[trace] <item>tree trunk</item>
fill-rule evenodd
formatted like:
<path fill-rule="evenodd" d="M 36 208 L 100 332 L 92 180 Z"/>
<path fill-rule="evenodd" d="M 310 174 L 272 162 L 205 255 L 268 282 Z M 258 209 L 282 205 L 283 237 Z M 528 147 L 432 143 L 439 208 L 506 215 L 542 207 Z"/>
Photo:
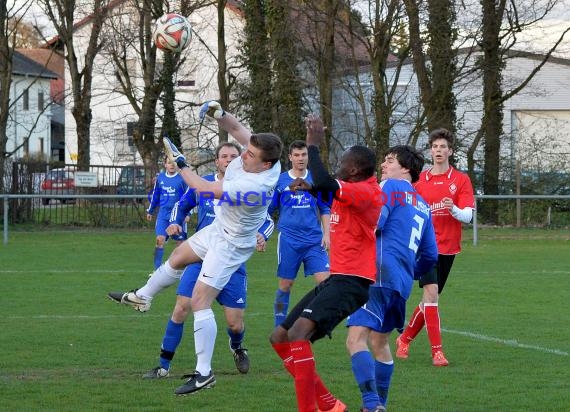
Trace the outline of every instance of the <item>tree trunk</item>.
<path fill-rule="evenodd" d="M 500 155 L 500 140 L 502 133 L 503 110 L 502 97 L 502 79 L 501 75 L 504 64 L 501 57 L 500 50 L 501 46 L 499 37 L 503 15 L 504 1 L 497 5 L 494 0 L 482 0 L 483 17 L 482 40 L 483 58 L 482 62 L 483 82 L 483 116 L 484 166 L 483 188 L 486 195 L 498 195 Z M 483 203 L 481 213 L 485 223 L 498 224 L 498 201 L 490 200 Z"/>

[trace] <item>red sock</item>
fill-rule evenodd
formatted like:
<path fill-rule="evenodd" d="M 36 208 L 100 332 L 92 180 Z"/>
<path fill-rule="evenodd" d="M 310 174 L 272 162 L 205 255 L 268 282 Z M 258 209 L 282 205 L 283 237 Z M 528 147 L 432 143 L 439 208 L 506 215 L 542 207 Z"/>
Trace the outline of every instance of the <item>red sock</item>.
<path fill-rule="evenodd" d="M 289 342 L 284 343 L 275 343 L 271 345 L 275 351 L 282 360 L 285 367 L 290 374 L 294 377 L 294 371 L 293 358 L 291 354 L 291 350 Z"/>
<path fill-rule="evenodd" d="M 422 310 L 419 304 L 415 309 L 406 328 L 402 334 L 400 338 L 405 343 L 410 343 L 417 336 L 424 326 L 425 322 L 424 312 Z"/>
<path fill-rule="evenodd" d="M 440 321 L 438 309 L 438 303 L 425 303 L 424 306 L 426 329 L 431 346 L 432 350 L 432 355 L 437 351 L 441 350 L 442 346 L 441 334 L 440 327 Z"/>
<path fill-rule="evenodd" d="M 293 358 L 295 387 L 298 407 L 298 412 L 315 412 L 316 407 L 315 378 L 316 373 L 314 357 L 312 351 L 310 343 L 307 339 L 300 341 L 290 342 L 291 353 Z"/>
<path fill-rule="evenodd" d="M 334 407 L 336 403 L 336 399 L 324 384 L 319 376 L 315 371 L 314 383 L 315 381 L 315 390 L 317 398 L 318 409 L 326 411 Z M 288 343 L 276 343 L 272 345 L 275 351 L 283 361 L 285 367 L 293 377 L 294 375 L 294 370 L 293 359 L 291 355 L 290 344 Z"/>
<path fill-rule="evenodd" d="M 324 384 L 321 379 L 319 375 L 315 372 L 314 380 L 315 384 L 315 389 L 317 400 L 318 409 L 324 411 L 330 410 L 334 407 L 336 403 L 336 399 Z"/>

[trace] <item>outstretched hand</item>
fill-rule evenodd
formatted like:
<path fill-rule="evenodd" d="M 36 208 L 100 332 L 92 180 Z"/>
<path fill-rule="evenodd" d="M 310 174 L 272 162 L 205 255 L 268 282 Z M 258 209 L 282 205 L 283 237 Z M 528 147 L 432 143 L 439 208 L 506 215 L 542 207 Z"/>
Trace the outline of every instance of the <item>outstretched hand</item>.
<path fill-rule="evenodd" d="M 206 115 L 215 119 L 220 119 L 225 113 L 219 102 L 212 100 L 204 103 L 201 107 L 199 113 L 199 117 L 200 121 L 203 121 Z"/>
<path fill-rule="evenodd" d="M 306 139 L 307 145 L 315 146 L 319 147 L 324 139 L 325 132 L 325 128 L 323 124 L 322 120 L 317 114 L 311 113 L 305 119 L 305 124 L 307 132 Z"/>

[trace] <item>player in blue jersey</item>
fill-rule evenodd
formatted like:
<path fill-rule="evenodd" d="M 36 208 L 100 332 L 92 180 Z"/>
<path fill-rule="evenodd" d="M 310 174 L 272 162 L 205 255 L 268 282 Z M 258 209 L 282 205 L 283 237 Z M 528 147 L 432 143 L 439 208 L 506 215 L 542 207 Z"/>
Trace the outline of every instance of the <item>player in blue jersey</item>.
<path fill-rule="evenodd" d="M 162 263 L 165 243 L 170 236 L 166 233 L 166 229 L 169 225 L 169 221 L 172 209 L 176 203 L 186 191 L 187 186 L 183 179 L 178 173 L 176 164 L 166 159 L 164 165 L 165 170 L 157 175 L 154 187 L 150 195 L 150 204 L 147 210 L 146 220 L 151 221 L 157 208 L 159 209 L 157 214 L 155 227 L 156 239 L 154 254 L 154 269 L 157 269 Z M 179 235 L 172 236 L 172 239 L 178 243 L 186 239 L 186 226 Z"/>
<path fill-rule="evenodd" d="M 302 191 L 294 192 L 289 189 L 289 185 L 297 178 L 302 178 L 309 183 L 313 183 L 311 175 L 308 169 L 308 150 L 305 141 L 298 140 L 291 143 L 289 147 L 289 159 L 293 168 L 280 175 L 272 202 L 269 208 L 270 215 L 278 209 L 279 215 L 277 227 L 279 231 L 277 252 L 278 260 L 277 274 L 278 284 L 274 304 L 274 319 L 275 327 L 279 326 L 286 318 L 289 304 L 290 292 L 302 262 L 305 276 L 314 275 L 315 283 L 319 283 L 329 276 L 329 263 L 327 251 L 330 245 L 330 208 L 323 202 L 318 202 L 316 198 L 307 192 Z"/>
<path fill-rule="evenodd" d="M 414 279 L 431 270 L 437 261 L 438 251 L 429 206 L 416 192 L 411 184 L 417 181 L 424 164 L 423 156 L 410 146 L 400 146 L 390 147 L 382 165 L 381 185 L 384 198 L 384 203 L 377 229 L 377 278 L 375 283 L 370 286 L 368 303 L 347 318 L 348 329 L 347 348 L 351 357 L 352 369 L 362 395 L 363 406 L 361 412 L 385 411 L 389 387 L 394 368 L 394 364 L 389 345 L 389 337 L 393 329 L 400 329 L 404 328 L 406 302 L 410 295 Z"/>
<path fill-rule="evenodd" d="M 170 364 L 182 339 L 184 324 L 191 310 L 191 302 L 192 292 L 202 267 L 202 263 L 195 263 L 186 267 L 179 284 L 177 291 L 176 303 L 171 316 L 167 324 L 160 351 L 159 365 L 142 376 L 146 379 L 164 378 L 169 376 Z M 223 305 L 231 351 L 237 368 L 240 373 L 247 373 L 249 369 L 249 359 L 247 349 L 241 346 L 245 335 L 244 313 L 247 300 L 246 295 L 247 281 L 245 264 L 242 264 L 221 291 L 217 298 L 218 303 Z M 174 207 L 168 232 L 175 234 L 181 232 L 183 223 L 188 213 L 197 211 L 197 222 L 196 231 L 211 224 L 215 217 L 213 200 L 207 199 L 200 199 L 192 188 L 189 188 L 180 200 Z M 241 154 L 240 148 L 233 143 L 226 142 L 217 147 L 215 161 L 217 173 L 203 176 L 207 181 L 218 181 L 222 179 L 230 162 Z M 258 232 L 258 251 L 263 251 L 265 247 L 265 242 L 272 232 L 274 227 L 272 219 L 268 219 Z"/>

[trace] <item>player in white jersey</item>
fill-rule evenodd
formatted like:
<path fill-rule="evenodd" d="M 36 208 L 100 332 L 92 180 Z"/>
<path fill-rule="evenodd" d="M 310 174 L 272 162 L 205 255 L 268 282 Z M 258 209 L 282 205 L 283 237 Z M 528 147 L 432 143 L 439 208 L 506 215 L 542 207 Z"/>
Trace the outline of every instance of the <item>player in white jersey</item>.
<path fill-rule="evenodd" d="M 215 209 L 216 217 L 213 223 L 199 231 L 176 248 L 165 263 L 157 269 L 144 287 L 134 292 L 129 292 L 123 299 L 124 303 L 135 307 L 147 305 L 149 298 L 177 281 L 188 264 L 202 261 L 202 268 L 193 291 L 191 304 L 194 317 L 194 337 L 197 362 L 195 370 L 185 384 L 175 391 L 179 396 L 214 386 L 216 379 L 210 367 L 217 333 L 217 327 L 211 305 L 230 277 L 254 252 L 257 244 L 257 231 L 265 221 L 269 204 L 281 170 L 279 160 L 283 146 L 279 137 L 270 133 L 259 133 L 253 134 L 232 115 L 224 111 L 218 102 L 208 101 L 202 107 L 199 114 L 202 119 L 207 115 L 216 119 L 219 125 L 245 147 L 244 153 L 229 164 L 223 181 L 206 181 L 188 167 L 182 154 L 168 139 L 164 137 L 165 149 L 168 157 L 178 165 L 181 175 L 188 186 L 195 188 L 200 197 L 217 199 Z"/>

